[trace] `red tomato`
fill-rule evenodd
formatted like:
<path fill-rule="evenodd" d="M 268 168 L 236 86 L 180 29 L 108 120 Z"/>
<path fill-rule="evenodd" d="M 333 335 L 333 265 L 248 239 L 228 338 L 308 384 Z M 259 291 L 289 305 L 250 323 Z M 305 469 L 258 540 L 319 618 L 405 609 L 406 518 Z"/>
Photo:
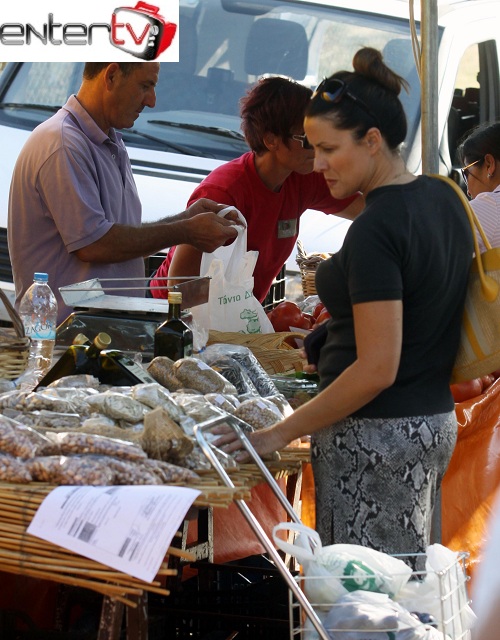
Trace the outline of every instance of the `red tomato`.
<path fill-rule="evenodd" d="M 477 396 L 482 393 L 483 385 L 481 378 L 476 378 L 471 380 L 457 383 L 450 385 L 450 387 L 455 403 L 463 402 L 469 399 Z"/>
<path fill-rule="evenodd" d="M 303 315 L 304 320 L 303 325 L 308 325 L 306 326 L 301 326 L 301 328 L 310 329 L 312 328 L 316 321 L 313 315 L 306 313 L 301 314 Z"/>
<path fill-rule="evenodd" d="M 315 307 L 313 311 L 313 315 L 315 319 L 317 319 L 322 310 L 326 307 L 325 306 L 322 302 L 319 302 Z"/>
<path fill-rule="evenodd" d="M 316 325 L 323 323 L 326 320 L 331 318 L 330 314 L 326 308 L 324 308 L 319 314 L 316 318 Z"/>
<path fill-rule="evenodd" d="M 289 327 L 310 328 L 309 321 L 306 321 L 300 309 L 296 303 L 289 301 L 283 301 L 269 312 L 268 316 L 276 332 L 286 331 L 285 332 L 291 331 Z M 304 323 L 308 326 L 303 327 Z"/>

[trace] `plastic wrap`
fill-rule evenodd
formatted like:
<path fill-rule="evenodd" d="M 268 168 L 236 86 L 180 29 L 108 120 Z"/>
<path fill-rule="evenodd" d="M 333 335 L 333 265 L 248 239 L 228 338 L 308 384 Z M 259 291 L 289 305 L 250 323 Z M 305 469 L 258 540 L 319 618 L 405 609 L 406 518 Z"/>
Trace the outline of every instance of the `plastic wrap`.
<path fill-rule="evenodd" d="M 32 477 L 26 464 L 24 461 L 7 454 L 0 453 L 0 481 L 10 483 L 29 483 L 32 481 Z"/>
<path fill-rule="evenodd" d="M 256 429 L 260 429 L 269 427 L 283 419 L 284 416 L 276 406 L 276 405 L 265 398 L 248 399 L 240 404 L 233 414 Z"/>
<path fill-rule="evenodd" d="M 55 434 L 51 433 L 50 438 L 57 444 L 62 455 L 74 455 L 85 454 L 106 455 L 133 461 L 139 461 L 148 457 L 140 445 L 126 441 L 99 435 L 85 433 L 81 432 L 63 432 Z"/>
<path fill-rule="evenodd" d="M 209 345 L 203 355 L 203 358 L 209 363 L 223 357 L 229 357 L 234 361 L 240 365 L 251 381 L 258 394 L 263 397 L 273 395 L 277 395 L 279 392 L 271 378 L 248 347 L 242 345 L 222 344 L 215 344 Z"/>
<path fill-rule="evenodd" d="M 225 377 L 229 382 L 235 386 L 238 394 L 250 394 L 258 396 L 259 394 L 249 375 L 241 364 L 229 355 L 223 354 L 224 349 L 227 345 L 216 344 L 208 346 L 202 355 L 203 360 L 215 370 Z"/>
<path fill-rule="evenodd" d="M 481 557 L 481 553 L 487 537 L 487 526 L 495 493 L 500 487 L 500 441 L 498 436 L 500 432 L 500 379 L 497 379 L 483 394 L 455 405 L 458 424 L 458 436 L 456 446 L 442 484 L 442 543 L 454 551 L 466 551 L 470 552 L 469 567 L 470 574 L 474 579 L 474 570 Z"/>
<path fill-rule="evenodd" d="M 85 456 L 46 456 L 36 457 L 27 462 L 28 468 L 34 480 L 56 485 L 90 485 L 95 486 L 112 485 L 114 481 L 114 471 L 109 467 L 107 457 L 99 456 L 83 455 Z"/>
<path fill-rule="evenodd" d="M 220 393 L 237 394 L 236 388 L 223 376 L 212 368 L 205 362 L 196 358 L 183 358 L 178 360 L 174 363 L 173 368 L 176 377 L 182 382 L 185 387 L 191 388 L 196 390 L 203 394 L 210 393 Z"/>
<path fill-rule="evenodd" d="M 59 452 L 57 445 L 45 436 L 31 428 L 6 417 L 7 416 L 0 416 L 0 452 L 21 458 L 32 458 L 38 455 L 45 455 Z"/>
<path fill-rule="evenodd" d="M 147 407 L 126 394 L 112 391 L 105 391 L 107 392 L 89 396 L 86 401 L 91 411 L 101 413 L 112 419 L 119 420 L 124 420 L 131 423 L 136 423 L 142 421 L 147 410 Z"/>

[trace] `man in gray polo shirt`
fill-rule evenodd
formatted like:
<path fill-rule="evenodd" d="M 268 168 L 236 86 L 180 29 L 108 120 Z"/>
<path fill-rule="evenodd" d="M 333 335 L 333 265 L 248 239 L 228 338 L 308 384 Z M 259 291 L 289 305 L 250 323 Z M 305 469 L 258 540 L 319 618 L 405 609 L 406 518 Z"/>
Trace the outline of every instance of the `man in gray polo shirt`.
<path fill-rule="evenodd" d="M 64 306 L 58 287 L 93 278 L 125 278 L 144 277 L 144 258 L 172 245 L 187 243 L 209 253 L 237 235 L 233 221 L 215 215 L 225 206 L 206 199 L 199 200 L 179 215 L 162 219 L 155 223 L 141 223 L 141 206 L 125 146 L 117 129 L 131 127 L 144 107 L 155 107 L 155 92 L 160 66 L 157 62 L 129 63 L 86 63 L 81 87 L 58 112 L 34 130 L 19 155 L 12 177 L 9 204 L 8 239 L 16 292 L 16 306 L 31 283 L 35 271 L 48 272 L 51 286 L 58 300 L 58 322 L 64 320 L 73 309 Z"/>

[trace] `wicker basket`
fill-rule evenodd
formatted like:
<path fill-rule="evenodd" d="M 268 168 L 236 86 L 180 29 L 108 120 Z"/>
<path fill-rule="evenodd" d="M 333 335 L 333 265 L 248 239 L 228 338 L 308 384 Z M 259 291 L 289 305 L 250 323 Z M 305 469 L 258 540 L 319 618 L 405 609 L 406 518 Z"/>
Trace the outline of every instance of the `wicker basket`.
<path fill-rule="evenodd" d="M 299 267 L 301 276 L 301 280 L 304 297 L 316 294 L 315 277 L 317 267 L 322 261 L 330 257 L 332 254 L 320 253 L 315 253 L 307 254 L 304 249 L 302 242 L 298 239 L 297 244 L 297 254 L 296 261 Z"/>
<path fill-rule="evenodd" d="M 301 358 L 299 350 L 295 344 L 295 339 L 303 339 L 303 334 L 292 332 L 280 332 L 265 334 L 244 334 L 233 332 L 222 332 L 210 330 L 207 345 L 218 343 L 242 345 L 248 347 L 268 374 L 285 373 L 297 371 L 302 371 L 305 361 Z"/>
<path fill-rule="evenodd" d="M 25 337 L 22 322 L 19 316 L 11 304 L 5 293 L 0 288 L 0 298 L 4 305 L 13 323 L 13 328 L 0 328 L 0 378 L 11 380 L 15 379 L 21 375 L 26 369 L 28 361 L 30 342 L 29 338 Z"/>

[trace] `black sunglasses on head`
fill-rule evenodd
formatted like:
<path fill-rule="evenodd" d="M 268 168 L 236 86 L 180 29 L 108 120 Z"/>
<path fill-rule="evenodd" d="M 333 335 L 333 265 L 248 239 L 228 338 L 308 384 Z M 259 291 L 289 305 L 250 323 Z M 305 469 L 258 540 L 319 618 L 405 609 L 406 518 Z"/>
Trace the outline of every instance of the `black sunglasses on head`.
<path fill-rule="evenodd" d="M 342 80 L 334 78 L 329 79 L 327 78 L 320 83 L 314 92 L 312 98 L 313 99 L 318 96 L 323 100 L 335 104 L 341 102 L 344 97 L 348 97 L 369 115 L 375 122 L 377 127 L 380 128 L 379 120 L 376 116 L 364 101 L 354 95 L 349 89 L 347 84 Z"/>

